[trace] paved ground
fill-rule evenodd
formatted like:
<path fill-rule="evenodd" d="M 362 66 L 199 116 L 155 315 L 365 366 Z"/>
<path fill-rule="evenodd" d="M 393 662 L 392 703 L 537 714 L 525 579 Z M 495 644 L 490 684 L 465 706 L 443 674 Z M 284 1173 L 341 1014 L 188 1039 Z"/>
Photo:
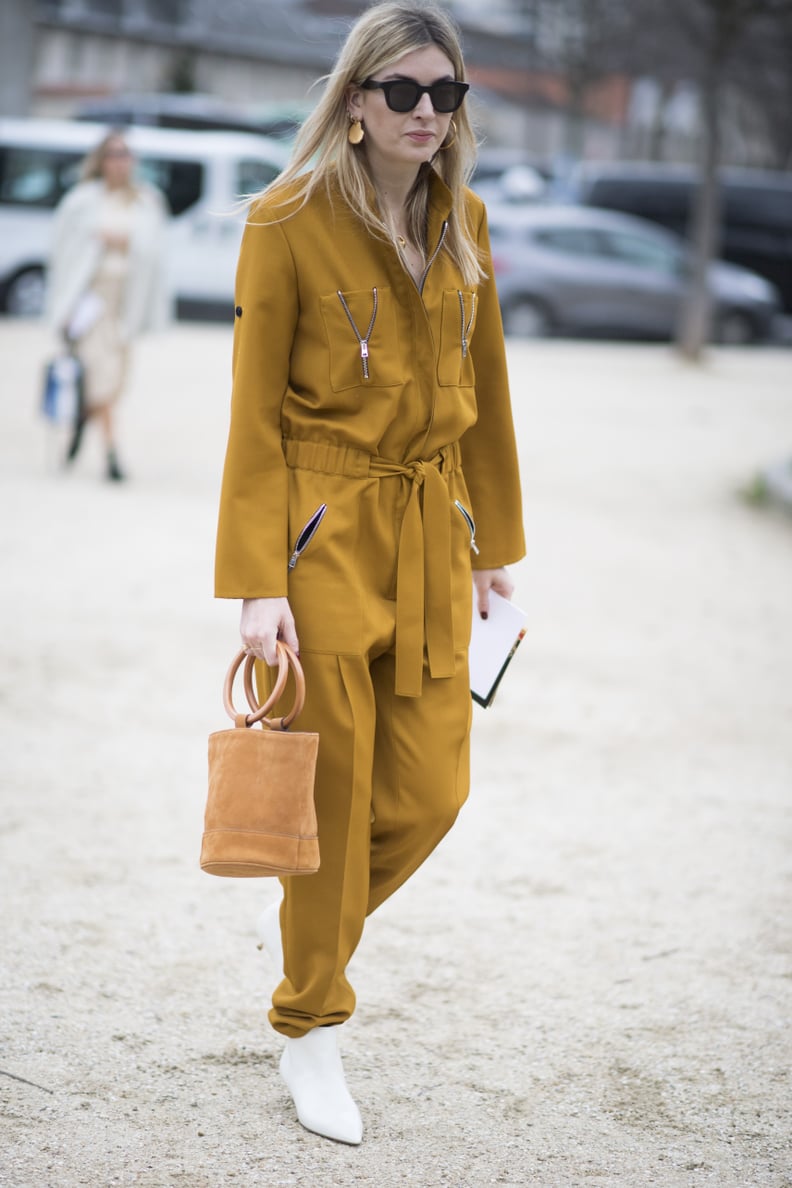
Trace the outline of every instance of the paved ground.
<path fill-rule="evenodd" d="M 397 1185 L 673 1188 L 790 1186 L 790 802 L 792 798 L 792 519 L 747 507 L 737 493 L 757 469 L 792 449 L 792 355 L 778 351 L 717 352 L 703 371 L 685 369 L 666 348 L 571 344 L 513 345 L 511 355 L 530 555 L 518 569 L 518 599 L 529 613 L 531 629 L 494 709 L 476 712 L 474 792 L 455 830 L 426 867 L 371 922 L 353 967 L 360 1009 L 346 1030 L 347 1075 L 364 1113 L 366 1140 L 354 1151 L 303 1133 L 275 1071 L 279 1044 L 263 1018 L 272 975 L 254 942 L 253 922 L 272 885 L 209 879 L 196 867 L 205 789 L 205 734 L 224 725 L 218 686 L 236 642 L 237 607 L 211 600 L 211 551 L 228 397 L 229 339 L 225 328 L 183 327 L 141 346 L 124 414 L 123 454 L 134 480 L 120 489 L 103 484 L 94 442 L 68 478 L 55 466 L 59 445 L 35 416 L 35 391 L 47 344 L 37 327 L 0 322 L 0 547 L 4 630 L 0 642 L 2 969 L 0 973 L 0 1184 L 16 1188 Z"/>

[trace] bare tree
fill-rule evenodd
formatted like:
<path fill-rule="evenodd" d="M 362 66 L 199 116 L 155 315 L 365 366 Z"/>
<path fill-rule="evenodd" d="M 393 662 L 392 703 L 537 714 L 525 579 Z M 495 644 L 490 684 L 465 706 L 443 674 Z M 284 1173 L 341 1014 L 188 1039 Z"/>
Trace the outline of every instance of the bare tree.
<path fill-rule="evenodd" d="M 710 335 L 712 314 L 708 280 L 711 262 L 717 253 L 719 218 L 718 169 L 721 157 L 721 114 L 726 86 L 751 88 L 753 101 L 764 112 L 769 134 L 775 138 L 782 163 L 792 151 L 792 133 L 789 115 L 792 99 L 792 0 L 666 0 L 661 5 L 654 0 L 522 0 L 517 7 L 534 29 L 534 42 L 544 60 L 565 79 L 569 97 L 567 148 L 572 155 L 580 154 L 585 103 L 592 87 L 606 75 L 616 73 L 654 77 L 667 93 L 682 80 L 696 85 L 700 99 L 701 125 L 699 172 L 690 226 L 691 260 L 688 290 L 679 321 L 677 344 L 685 357 L 699 359 Z"/>
<path fill-rule="evenodd" d="M 724 90 L 737 55 L 760 20 L 774 25 L 789 9 L 789 0 L 667 0 L 667 8 L 693 55 L 694 77 L 699 89 L 702 118 L 701 156 L 699 163 L 699 184 L 696 191 L 691 228 L 692 255 L 689 285 L 682 307 L 677 336 L 677 345 L 684 358 L 699 360 L 710 336 L 712 315 L 709 275 L 710 266 L 718 248 L 719 206 L 718 170 L 721 138 L 720 114 Z"/>
<path fill-rule="evenodd" d="M 583 148 L 583 132 L 587 102 L 593 87 L 613 73 L 623 56 L 624 42 L 631 24 L 629 5 L 625 5 L 622 0 L 522 0 L 518 7 L 520 14 L 530 23 L 534 44 L 542 59 L 562 77 L 567 93 L 565 150 L 570 157 L 579 157 Z"/>
<path fill-rule="evenodd" d="M 769 143 L 773 148 L 775 166 L 784 169 L 792 169 L 792 26 L 792 2 L 769 7 L 766 12 L 759 14 L 748 31 L 741 50 L 730 69 L 730 75 L 743 100 L 759 113 L 763 121 Z"/>

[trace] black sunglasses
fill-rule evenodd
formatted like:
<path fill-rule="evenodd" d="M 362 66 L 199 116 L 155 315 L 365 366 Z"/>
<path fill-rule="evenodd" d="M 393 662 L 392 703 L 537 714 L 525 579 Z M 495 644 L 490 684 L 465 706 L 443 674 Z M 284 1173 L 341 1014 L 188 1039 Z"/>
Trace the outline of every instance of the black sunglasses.
<path fill-rule="evenodd" d="M 361 88 L 370 90 L 378 89 L 383 91 L 388 108 L 394 112 L 405 113 L 412 111 L 418 104 L 423 94 L 428 94 L 435 112 L 445 114 L 457 111 L 469 89 L 469 84 L 457 81 L 438 81 L 426 87 L 411 79 L 401 79 L 382 81 L 367 79 L 360 84 Z"/>

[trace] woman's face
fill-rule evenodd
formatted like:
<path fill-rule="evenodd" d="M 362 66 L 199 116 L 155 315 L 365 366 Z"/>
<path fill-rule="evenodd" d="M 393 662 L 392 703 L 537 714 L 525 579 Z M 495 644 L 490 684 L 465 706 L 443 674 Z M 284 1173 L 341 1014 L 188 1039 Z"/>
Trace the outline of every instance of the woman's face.
<path fill-rule="evenodd" d="M 417 166 L 430 159 L 438 151 L 447 135 L 452 115 L 435 112 L 429 94 L 422 94 L 416 107 L 408 113 L 394 112 L 388 108 L 384 91 L 350 88 L 347 99 L 349 113 L 363 122 L 365 133 L 364 143 L 372 167 Z M 406 78 L 427 86 L 439 81 L 455 80 L 454 65 L 438 46 L 432 45 L 405 55 L 396 62 L 372 75 L 372 81 L 386 81 Z"/>
<path fill-rule="evenodd" d="M 117 188 L 125 186 L 129 183 L 133 165 L 133 158 L 129 147 L 121 137 L 114 137 L 108 142 L 102 155 L 101 170 L 104 181 L 111 188 Z"/>

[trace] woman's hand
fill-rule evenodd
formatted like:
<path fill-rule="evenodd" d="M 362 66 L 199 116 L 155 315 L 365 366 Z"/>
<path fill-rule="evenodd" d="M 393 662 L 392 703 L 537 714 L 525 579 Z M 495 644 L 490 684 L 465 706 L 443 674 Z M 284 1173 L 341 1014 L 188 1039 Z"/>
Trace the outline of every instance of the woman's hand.
<path fill-rule="evenodd" d="M 514 585 L 506 569 L 501 567 L 494 569 L 473 570 L 473 576 L 476 593 L 477 610 L 482 619 L 487 619 L 489 610 L 489 590 L 491 589 L 509 601 L 514 591 Z"/>
<path fill-rule="evenodd" d="M 240 633 L 247 652 L 263 660 L 270 666 L 277 665 L 276 640 L 281 639 L 298 654 L 299 645 L 294 622 L 287 597 L 248 599 L 243 600 L 240 627 Z"/>

